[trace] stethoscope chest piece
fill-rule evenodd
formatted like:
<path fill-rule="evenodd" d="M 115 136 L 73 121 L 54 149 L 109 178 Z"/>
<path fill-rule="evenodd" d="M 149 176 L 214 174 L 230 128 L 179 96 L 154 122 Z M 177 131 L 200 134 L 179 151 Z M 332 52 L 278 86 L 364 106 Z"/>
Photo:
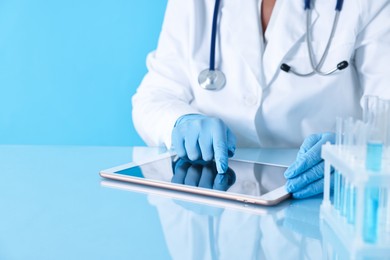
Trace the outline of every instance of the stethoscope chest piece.
<path fill-rule="evenodd" d="M 226 83 L 226 79 L 224 73 L 218 70 L 214 70 L 206 69 L 199 74 L 198 78 L 198 82 L 200 86 L 204 89 L 208 90 L 212 90 L 216 91 L 222 89 Z"/>

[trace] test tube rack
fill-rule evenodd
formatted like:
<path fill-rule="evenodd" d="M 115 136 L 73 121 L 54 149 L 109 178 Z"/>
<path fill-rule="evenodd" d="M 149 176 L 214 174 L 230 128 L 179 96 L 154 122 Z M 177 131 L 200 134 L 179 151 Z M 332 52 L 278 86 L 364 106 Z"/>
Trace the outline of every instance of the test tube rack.
<path fill-rule="evenodd" d="M 374 187 L 384 190 L 390 195 L 390 167 L 387 166 L 383 167 L 381 172 L 371 172 L 365 169 L 365 163 L 350 154 L 353 147 L 342 149 L 340 146 L 332 145 L 328 143 L 322 146 L 322 157 L 325 163 L 324 174 L 324 195 L 320 210 L 321 222 L 321 230 L 323 234 L 328 234 L 328 239 L 323 239 L 323 243 L 329 242 L 334 243 L 333 248 L 341 247 L 345 248 L 349 259 L 364 259 L 364 257 L 373 257 L 381 259 L 390 259 L 390 245 L 389 234 L 387 233 L 387 237 L 378 239 L 375 243 L 370 243 L 364 240 L 364 199 L 366 188 Z M 354 214 L 355 219 L 353 224 L 349 223 L 345 217 L 341 215 L 332 202 L 331 195 L 331 170 L 332 168 L 340 174 L 352 185 L 356 188 L 356 200 Z M 338 239 L 329 239 L 330 229 L 336 234 Z M 384 229 L 389 229 L 387 222 L 387 227 L 380 227 Z M 389 218 L 388 214 L 389 210 L 387 210 L 387 219 Z M 322 248 L 326 248 L 325 244 Z"/>

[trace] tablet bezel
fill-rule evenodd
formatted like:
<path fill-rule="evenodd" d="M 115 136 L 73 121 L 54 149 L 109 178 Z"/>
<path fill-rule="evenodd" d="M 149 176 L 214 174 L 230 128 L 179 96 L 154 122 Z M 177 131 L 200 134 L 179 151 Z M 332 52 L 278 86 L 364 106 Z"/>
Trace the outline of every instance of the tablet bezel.
<path fill-rule="evenodd" d="M 100 176 L 104 178 L 127 182 L 159 188 L 170 190 L 177 191 L 218 198 L 242 202 L 246 204 L 254 204 L 268 206 L 275 205 L 289 198 L 290 194 L 285 189 L 284 185 L 258 197 L 236 193 L 231 193 L 222 191 L 206 189 L 206 188 L 190 186 L 168 182 L 156 180 L 142 178 L 120 174 L 116 173 L 122 170 L 134 167 L 140 167 L 145 164 L 175 156 L 175 154 L 171 152 L 167 152 L 139 161 L 135 161 L 100 171 Z M 270 165 L 278 167 L 287 167 L 284 165 L 271 164 L 254 161 L 235 160 L 241 162 L 246 162 L 266 165 Z M 229 160 L 234 160 L 236 159 L 233 158 Z"/>

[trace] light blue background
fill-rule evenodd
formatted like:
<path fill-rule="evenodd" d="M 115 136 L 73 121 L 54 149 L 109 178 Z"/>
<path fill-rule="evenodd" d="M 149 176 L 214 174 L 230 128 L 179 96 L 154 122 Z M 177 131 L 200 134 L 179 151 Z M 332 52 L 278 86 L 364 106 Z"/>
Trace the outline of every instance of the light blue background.
<path fill-rule="evenodd" d="M 61 144 L 84 145 L 140 145 L 144 144 L 135 131 L 131 119 L 131 98 L 146 71 L 145 61 L 147 53 L 156 47 L 167 0 L 146 0 L 140 1 L 114 0 L 0 0 L 0 144 Z"/>

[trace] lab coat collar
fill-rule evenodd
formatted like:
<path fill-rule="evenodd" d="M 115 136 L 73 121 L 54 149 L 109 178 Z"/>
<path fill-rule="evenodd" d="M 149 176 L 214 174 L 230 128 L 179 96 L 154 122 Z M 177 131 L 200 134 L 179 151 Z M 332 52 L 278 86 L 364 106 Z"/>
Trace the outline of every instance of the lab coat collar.
<path fill-rule="evenodd" d="M 252 0 L 248 3 L 243 4 L 241 0 L 225 1 L 221 11 L 223 19 L 225 19 L 232 38 L 232 42 L 236 47 L 236 51 L 241 55 L 256 78 L 259 84 L 262 88 L 266 88 L 280 71 L 280 67 L 286 54 L 306 35 L 306 14 L 304 10 L 304 1 L 280 0 L 276 1 L 275 9 L 277 17 L 273 16 L 270 22 L 274 23 L 270 29 L 269 34 L 269 40 L 266 47 L 263 41 L 260 13 L 258 0 Z M 312 26 L 318 17 L 318 13 L 313 9 L 312 16 Z"/>
<path fill-rule="evenodd" d="M 223 5 L 221 11 L 221 19 L 223 19 L 227 27 L 227 34 L 225 39 L 229 39 L 234 47 L 234 50 L 241 56 L 243 61 L 248 65 L 248 69 L 253 73 L 255 78 L 259 84 L 251 87 L 259 88 L 259 86 L 263 85 L 262 79 L 261 62 L 261 54 L 264 47 L 261 35 L 262 34 L 262 30 L 261 26 L 257 0 L 247 0 L 244 4 L 242 0 L 230 0 L 228 1 L 223 1 Z"/>
<path fill-rule="evenodd" d="M 268 87 L 279 73 L 285 73 L 280 70 L 280 67 L 283 62 L 284 57 L 295 47 L 301 42 L 305 41 L 306 33 L 306 13 L 304 9 L 304 1 L 279 0 L 275 3 L 280 5 L 274 7 L 280 10 L 275 10 L 277 17 L 272 17 L 274 24 L 269 32 L 269 40 L 264 51 L 263 60 L 264 75 L 266 83 Z M 320 14 L 313 8 L 312 15 L 311 28 Z"/>

